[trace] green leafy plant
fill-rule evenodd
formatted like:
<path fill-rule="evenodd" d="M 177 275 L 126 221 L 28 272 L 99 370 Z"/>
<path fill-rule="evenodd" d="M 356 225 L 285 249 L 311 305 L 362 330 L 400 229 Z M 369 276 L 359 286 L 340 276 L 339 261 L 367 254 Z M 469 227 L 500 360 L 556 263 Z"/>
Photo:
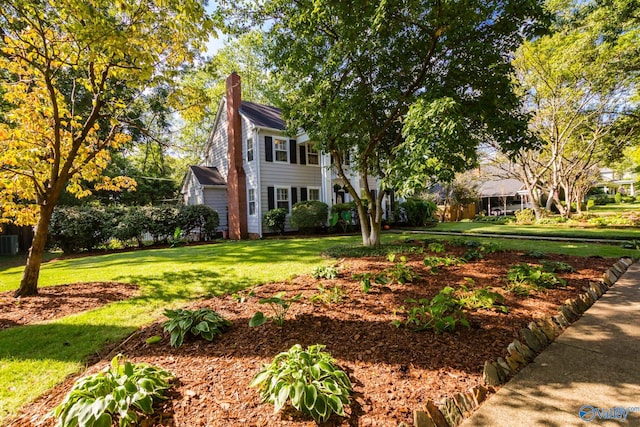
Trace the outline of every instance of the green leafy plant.
<path fill-rule="evenodd" d="M 338 269 L 333 266 L 317 266 L 312 269 L 311 275 L 314 279 L 318 279 L 322 278 L 327 279 L 333 279 L 337 278 L 338 274 Z"/>
<path fill-rule="evenodd" d="M 292 226 L 296 227 L 302 231 L 313 231 L 314 228 L 326 226 L 328 215 L 328 206 L 325 202 L 308 200 L 295 203 L 292 207 L 291 216 L 291 222 Z"/>
<path fill-rule="evenodd" d="M 184 234 L 183 230 L 179 227 L 176 227 L 173 233 L 173 235 L 169 240 L 170 247 L 176 247 L 187 242 L 185 238 L 184 239 Z"/>
<path fill-rule="evenodd" d="M 277 355 L 270 365 L 264 365 L 261 371 L 255 376 L 250 385 L 259 389 L 262 400 L 274 404 L 274 411 L 278 412 L 288 403 L 294 408 L 310 416 L 318 423 L 326 422 L 332 414 L 345 416 L 344 407 L 350 403 L 349 397 L 352 392 L 352 385 L 346 373 L 337 367 L 334 360 L 329 353 L 323 351 L 326 346 L 320 345 L 312 345 L 305 350 L 297 343 L 287 351 Z"/>
<path fill-rule="evenodd" d="M 516 223 L 519 224 L 533 224 L 536 220 L 534 212 L 532 209 L 525 209 L 515 212 Z"/>
<path fill-rule="evenodd" d="M 385 285 L 389 283 L 388 279 L 384 273 L 367 273 L 363 273 L 355 274 L 351 277 L 355 280 L 357 280 L 360 282 L 363 293 L 369 293 L 373 284 Z"/>
<path fill-rule="evenodd" d="M 167 309 L 163 314 L 170 319 L 163 323 L 163 329 L 170 334 L 170 342 L 172 347 L 180 347 L 186 336 L 197 337 L 199 336 L 208 341 L 212 341 L 214 337 L 220 335 L 231 326 L 231 322 L 226 319 L 216 312 L 207 308 L 202 308 L 197 310 L 187 310 L 181 309 L 171 310 Z"/>
<path fill-rule="evenodd" d="M 263 221 L 267 228 L 268 228 L 273 232 L 281 234 L 284 234 L 285 227 L 288 210 L 283 208 L 277 208 L 268 211 L 264 214 Z"/>
<path fill-rule="evenodd" d="M 522 287 L 536 289 L 547 289 L 556 286 L 566 286 L 566 282 L 564 280 L 560 279 L 552 272 L 545 272 L 541 266 L 532 266 L 526 263 L 523 263 L 510 267 L 507 273 L 507 279 L 510 284 L 514 285 L 518 285 Z"/>
<path fill-rule="evenodd" d="M 233 300 L 239 303 L 243 303 L 247 301 L 247 300 L 255 295 L 255 293 L 253 289 L 249 289 L 251 290 L 244 290 L 233 293 L 231 296 Z"/>
<path fill-rule="evenodd" d="M 559 261 L 545 260 L 541 262 L 544 270 L 544 271 L 553 273 L 558 272 L 574 272 L 576 271 L 574 267 L 567 263 Z"/>
<path fill-rule="evenodd" d="M 428 248 L 431 252 L 438 253 L 443 253 L 445 250 L 445 246 L 443 243 L 437 242 L 431 242 L 433 243 L 429 243 Z"/>
<path fill-rule="evenodd" d="M 504 302 L 504 296 L 499 293 L 491 291 L 489 288 L 469 289 L 466 285 L 461 285 L 455 292 L 460 307 L 472 310 L 480 309 L 495 310 L 505 313 L 509 311 L 507 307 L 500 303 Z M 472 286 L 475 282 L 469 278 L 465 278 Z"/>
<path fill-rule="evenodd" d="M 269 298 L 264 298 L 259 300 L 259 304 L 268 304 L 273 312 L 273 316 L 271 316 L 271 320 L 279 326 L 283 326 L 285 321 L 287 312 L 293 303 L 299 300 L 302 296 L 302 293 L 288 299 L 284 298 L 286 292 L 281 292 Z M 263 324 L 269 319 L 263 312 L 260 311 L 255 313 L 249 322 L 249 327 L 259 326 Z"/>
<path fill-rule="evenodd" d="M 479 249 L 474 249 L 470 248 L 462 255 L 462 259 L 466 262 L 474 261 L 476 260 L 480 260 L 484 258 L 482 251 Z"/>
<path fill-rule="evenodd" d="M 640 249 L 640 240 L 634 239 L 635 240 L 628 241 L 622 244 L 621 247 L 627 249 Z"/>
<path fill-rule="evenodd" d="M 449 266 L 456 265 L 460 264 L 464 262 L 463 260 L 455 257 L 449 256 L 444 257 L 430 256 L 425 257 L 423 262 L 425 266 L 433 268 L 436 267 Z"/>
<path fill-rule="evenodd" d="M 405 301 L 414 305 L 408 308 L 401 307 L 396 311 L 405 314 L 405 322 L 397 320 L 393 324 L 398 327 L 404 325 L 418 331 L 430 329 L 434 330 L 438 334 L 446 331 L 453 332 L 458 324 L 468 327 L 470 326 L 464 315 L 460 307 L 459 301 L 456 297 L 454 288 L 447 286 L 431 299 L 408 299 Z"/>
<path fill-rule="evenodd" d="M 385 270 L 383 274 L 385 274 L 387 279 L 390 284 L 396 282 L 402 284 L 408 283 L 412 282 L 419 277 L 415 272 L 415 270 L 410 266 L 406 264 L 407 258 L 403 256 L 400 258 L 400 262 L 396 263 L 391 267 Z M 393 257 L 389 256 L 389 259 L 392 263 L 395 259 L 395 254 Z"/>
<path fill-rule="evenodd" d="M 315 303 L 334 304 L 338 304 L 344 301 L 344 291 L 341 287 L 335 286 L 328 289 L 320 284 L 318 288 L 319 293 L 314 295 L 309 298 L 310 302 Z"/>
<path fill-rule="evenodd" d="M 539 250 L 529 250 L 524 253 L 525 256 L 538 259 L 541 259 L 546 257 L 546 254 L 543 252 Z"/>
<path fill-rule="evenodd" d="M 108 427 L 116 423 L 121 427 L 137 425 L 141 414 L 153 414 L 153 403 L 167 398 L 165 392 L 172 386 L 170 382 L 173 378 L 172 374 L 160 368 L 143 364 L 133 364 L 125 360 L 122 355 L 118 355 L 112 359 L 110 367 L 99 373 L 81 378 L 73 386 L 60 405 L 53 410 L 53 414 L 58 420 L 56 427 L 74 427 L 78 426 L 95 427 Z"/>

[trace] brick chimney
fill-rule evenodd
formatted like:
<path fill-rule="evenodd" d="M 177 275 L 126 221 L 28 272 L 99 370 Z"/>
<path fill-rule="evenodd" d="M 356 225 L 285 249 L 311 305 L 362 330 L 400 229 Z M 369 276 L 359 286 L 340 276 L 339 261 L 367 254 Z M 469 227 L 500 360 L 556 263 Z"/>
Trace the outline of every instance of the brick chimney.
<path fill-rule="evenodd" d="M 242 127 L 239 109 L 241 104 L 241 79 L 237 73 L 233 72 L 226 80 L 226 97 L 227 111 L 228 161 L 229 167 L 227 179 L 228 216 L 229 238 L 233 240 L 248 239 L 246 187 L 246 175 L 243 168 L 242 133 Z"/>

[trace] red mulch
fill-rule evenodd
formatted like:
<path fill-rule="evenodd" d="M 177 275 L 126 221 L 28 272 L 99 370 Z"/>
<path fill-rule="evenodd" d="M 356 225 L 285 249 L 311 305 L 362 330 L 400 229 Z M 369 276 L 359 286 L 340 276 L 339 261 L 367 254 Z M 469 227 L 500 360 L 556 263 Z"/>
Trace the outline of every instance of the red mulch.
<path fill-rule="evenodd" d="M 369 294 L 363 293 L 358 282 L 351 279 L 352 273 L 380 271 L 392 265 L 383 257 L 342 260 L 340 277 L 333 280 L 315 280 L 307 276 L 300 276 L 288 282 L 267 284 L 253 289 L 254 295 L 241 302 L 232 295 L 194 302 L 189 308 L 209 307 L 231 320 L 233 325 L 229 331 L 213 341 L 188 341 L 179 349 L 170 348 L 166 334 L 160 344 L 146 345 L 145 338 L 162 334 L 161 319 L 136 333 L 118 349 L 132 360 L 158 365 L 176 374 L 177 378 L 170 400 L 161 405 L 155 418 L 143 425 L 181 426 L 313 426 L 314 422 L 287 411 L 274 415 L 272 405 L 261 403 L 257 390 L 247 388 L 253 376 L 278 353 L 299 342 L 304 346 L 318 343 L 325 344 L 337 362 L 349 375 L 355 391 L 345 419 L 334 418 L 327 424 L 334 426 L 395 426 L 402 422 L 412 424 L 412 411 L 430 400 L 436 401 L 482 383 L 483 362 L 505 355 L 507 346 L 531 320 L 556 313 L 558 305 L 580 293 L 589 282 L 600 279 L 602 274 L 616 260 L 594 257 L 586 258 L 552 255 L 547 258 L 572 264 L 578 272 L 558 274 L 569 282 L 566 289 L 554 289 L 527 297 L 519 296 L 503 291 L 508 266 L 523 262 L 538 262 L 519 253 L 504 252 L 485 255 L 483 260 L 441 269 L 438 274 L 431 274 L 422 262 L 424 255 L 409 255 L 409 263 L 422 277 L 414 283 L 375 286 Z M 476 287 L 490 287 L 504 294 L 509 314 L 481 310 L 466 314 L 472 328 L 439 335 L 429 331 L 417 332 L 393 326 L 394 312 L 408 298 L 430 298 L 445 286 L 470 285 L 464 278 L 473 278 Z M 289 298 L 301 292 L 305 297 L 291 307 L 283 329 L 271 323 L 255 328 L 248 328 L 248 321 L 257 310 L 269 315 L 269 308 L 258 303 L 259 298 L 271 296 L 280 291 L 286 291 Z M 16 426 L 40 425 L 39 419 L 61 401 L 77 377 L 69 379 L 23 409 L 20 417 L 8 425 Z M 311 304 L 308 297 L 318 293 L 317 285 L 321 283 L 327 289 L 337 286 L 344 290 L 344 302 L 334 304 Z M 82 374 L 93 373 L 105 367 L 109 361 L 103 359 Z M 53 425 L 51 419 L 41 425 Z"/>

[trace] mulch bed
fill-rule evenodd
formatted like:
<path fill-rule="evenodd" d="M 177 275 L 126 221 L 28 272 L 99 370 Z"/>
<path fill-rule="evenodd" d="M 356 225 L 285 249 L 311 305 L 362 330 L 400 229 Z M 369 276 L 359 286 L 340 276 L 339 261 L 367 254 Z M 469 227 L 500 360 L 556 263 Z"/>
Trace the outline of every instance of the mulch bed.
<path fill-rule="evenodd" d="M 519 253 L 502 252 L 484 255 L 484 259 L 457 266 L 442 268 L 434 275 L 423 264 L 424 255 L 408 255 L 408 263 L 421 277 L 413 283 L 374 286 L 368 295 L 362 292 L 360 283 L 350 277 L 355 273 L 382 271 L 393 264 L 384 257 L 341 260 L 341 275 L 336 279 L 319 281 L 305 275 L 286 282 L 258 286 L 240 302 L 238 297 L 226 296 L 204 300 L 191 304 L 190 308 L 210 307 L 234 323 L 230 330 L 212 342 L 188 341 L 178 350 L 169 346 L 168 337 L 163 334 L 160 320 L 137 332 L 117 349 L 134 361 L 158 365 L 176 374 L 177 378 L 170 400 L 163 403 L 152 420 L 142 425 L 186 426 L 314 426 L 314 422 L 287 410 L 274 415 L 272 405 L 261 403 L 257 390 L 247 388 L 253 376 L 278 353 L 287 350 L 296 343 L 306 346 L 318 343 L 324 344 L 352 381 L 355 391 L 345 419 L 334 418 L 327 424 L 334 426 L 396 426 L 402 422 L 412 425 L 412 411 L 430 400 L 437 401 L 482 383 L 483 362 L 504 356 L 508 344 L 518 337 L 518 332 L 531 321 L 557 312 L 557 307 L 567 299 L 577 296 L 589 282 L 600 279 L 603 272 L 616 261 L 611 259 L 548 255 L 547 259 L 565 262 L 573 266 L 577 272 L 558 274 L 569 282 L 567 287 L 533 294 L 527 298 L 503 291 L 507 267 L 523 262 L 536 263 L 540 261 Z M 409 298 L 430 298 L 447 285 L 455 287 L 461 284 L 478 287 L 490 287 L 504 294 L 509 313 L 481 310 L 466 314 L 472 328 L 461 327 L 454 333 L 417 332 L 391 325 L 398 316 L 393 312 Z M 284 328 L 271 323 L 255 328 L 248 327 L 248 321 L 257 310 L 270 314 L 268 306 L 258 304 L 258 299 L 271 296 L 285 290 L 288 298 L 302 292 L 303 298 L 290 308 Z M 76 378 L 69 379 L 23 409 L 20 417 L 9 424 L 14 426 L 53 425 L 53 420 L 37 421 L 61 401 Z M 335 286 L 343 288 L 344 302 L 333 304 L 311 303 L 308 298 L 318 293 L 318 283 L 329 289 Z M 108 365 L 108 359 L 89 367 L 83 374 L 96 372 Z M 165 336 L 160 344 L 149 345 L 144 340 L 155 335 Z M 450 252 L 463 253 L 461 248 L 448 248 Z M 73 286 L 65 288 L 74 294 Z"/>

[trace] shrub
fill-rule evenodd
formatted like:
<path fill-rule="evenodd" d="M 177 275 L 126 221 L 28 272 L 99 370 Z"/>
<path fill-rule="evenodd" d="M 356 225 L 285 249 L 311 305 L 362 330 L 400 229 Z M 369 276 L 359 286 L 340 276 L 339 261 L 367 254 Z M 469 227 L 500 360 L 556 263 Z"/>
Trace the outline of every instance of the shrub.
<path fill-rule="evenodd" d="M 279 326 L 283 326 L 286 318 L 286 315 L 291 305 L 302 297 L 301 293 L 289 299 L 284 298 L 285 292 L 281 292 L 272 297 L 259 299 L 259 304 L 268 304 L 273 312 L 271 320 Z M 264 314 L 264 313 L 259 311 L 255 313 L 249 322 L 249 327 L 259 326 L 265 323 L 269 319 Z"/>
<path fill-rule="evenodd" d="M 275 232 L 280 234 L 284 234 L 286 219 L 288 212 L 285 208 L 277 208 L 276 209 L 270 210 L 264 214 L 263 223 L 273 232 Z"/>
<path fill-rule="evenodd" d="M 556 272 L 576 272 L 575 268 L 569 264 L 560 261 L 544 260 L 542 264 L 544 271 L 555 273 Z"/>
<path fill-rule="evenodd" d="M 126 208 L 122 214 L 120 220 L 113 230 L 113 236 L 123 241 L 136 240 L 139 247 L 143 247 L 143 242 L 142 237 L 146 229 L 147 217 L 142 209 L 137 206 L 133 206 Z"/>
<path fill-rule="evenodd" d="M 489 288 L 483 288 L 470 290 L 466 286 L 462 285 L 456 290 L 455 294 L 458 299 L 458 303 L 460 307 L 473 310 L 478 309 L 496 310 L 504 313 L 508 313 L 508 308 L 502 304 L 504 301 L 504 296 L 499 293 L 491 291 Z M 473 279 L 465 278 L 471 283 L 473 283 Z"/>
<path fill-rule="evenodd" d="M 427 223 L 432 221 L 433 216 L 437 210 L 437 206 L 434 202 L 416 198 L 408 198 L 406 201 L 400 204 L 401 212 L 401 217 L 403 213 L 406 218 L 403 218 L 408 225 L 421 227 L 427 225 Z"/>
<path fill-rule="evenodd" d="M 143 212 L 145 213 L 147 226 L 145 231 L 149 232 L 152 236 L 154 243 L 165 242 L 173 235 L 176 228 L 178 228 L 178 217 L 179 211 L 175 206 L 165 205 L 159 206 L 147 206 L 142 208 Z"/>
<path fill-rule="evenodd" d="M 274 404 L 274 411 L 278 412 L 288 403 L 297 410 L 312 417 L 318 423 L 326 422 L 333 413 L 341 416 L 345 416 L 344 407 L 350 403 L 349 396 L 352 392 L 352 386 L 346 373 L 338 368 L 330 354 L 324 351 L 325 345 L 312 345 L 305 350 L 297 343 L 287 351 L 277 355 L 270 365 L 264 365 L 262 369 L 250 383 L 250 387 L 258 387 L 263 401 Z"/>
<path fill-rule="evenodd" d="M 535 220 L 535 215 L 532 209 L 522 209 L 522 210 L 515 212 L 516 223 L 519 224 L 532 224 Z"/>
<path fill-rule="evenodd" d="M 439 242 L 432 242 L 428 244 L 428 249 L 432 252 L 437 253 L 441 253 L 445 251 L 445 246 L 443 243 Z"/>
<path fill-rule="evenodd" d="M 586 209 L 588 210 L 592 209 L 595 205 L 595 200 L 591 199 L 589 199 L 588 201 L 587 199 Z"/>
<path fill-rule="evenodd" d="M 217 227 L 219 226 L 219 216 L 217 212 L 209 206 L 203 205 L 188 205 L 181 207 L 177 219 L 179 227 L 183 229 L 185 234 L 188 234 L 197 229 L 200 234 L 200 238 L 207 240 L 215 237 Z"/>
<path fill-rule="evenodd" d="M 170 319 L 163 323 L 163 329 L 170 334 L 170 344 L 174 347 L 180 347 L 184 340 L 185 336 L 197 337 L 199 336 L 208 341 L 212 341 L 214 337 L 220 335 L 228 329 L 231 325 L 229 321 L 213 310 L 206 308 L 202 308 L 197 310 L 186 310 L 182 309 L 172 310 L 165 310 L 164 315 Z"/>
<path fill-rule="evenodd" d="M 54 409 L 53 414 L 58 420 L 57 427 L 71 427 L 75 426 L 98 427 L 110 426 L 116 421 L 120 427 L 138 425 L 139 414 L 150 414 L 154 413 L 153 404 L 158 401 L 166 399 L 165 391 L 171 387 L 172 374 L 160 368 L 143 364 L 133 364 L 125 360 L 121 354 L 111 360 L 111 366 L 102 372 L 84 377 L 75 382 L 71 390 L 66 396 L 61 404 Z"/>
<path fill-rule="evenodd" d="M 303 201 L 293 204 L 291 216 L 291 225 L 301 230 L 307 231 L 312 230 L 317 227 L 323 227 L 326 225 L 328 216 L 328 205 L 320 201 Z"/>
<path fill-rule="evenodd" d="M 335 279 L 338 275 L 338 269 L 333 266 L 317 266 L 312 270 L 311 275 L 314 279 L 318 279 L 322 278 L 327 279 Z"/>
<path fill-rule="evenodd" d="M 99 206 L 82 206 L 66 207 L 60 206 L 55 209 L 50 222 L 49 231 L 49 239 L 50 243 L 59 247 L 66 253 L 74 253 L 83 250 L 87 250 L 91 251 L 100 245 L 105 244 L 111 236 L 111 232 L 113 228 L 113 219 L 103 207 Z"/>
<path fill-rule="evenodd" d="M 621 193 L 619 192 L 617 192 L 614 196 L 615 203 L 618 204 L 622 203 L 622 199 L 623 197 Z"/>

